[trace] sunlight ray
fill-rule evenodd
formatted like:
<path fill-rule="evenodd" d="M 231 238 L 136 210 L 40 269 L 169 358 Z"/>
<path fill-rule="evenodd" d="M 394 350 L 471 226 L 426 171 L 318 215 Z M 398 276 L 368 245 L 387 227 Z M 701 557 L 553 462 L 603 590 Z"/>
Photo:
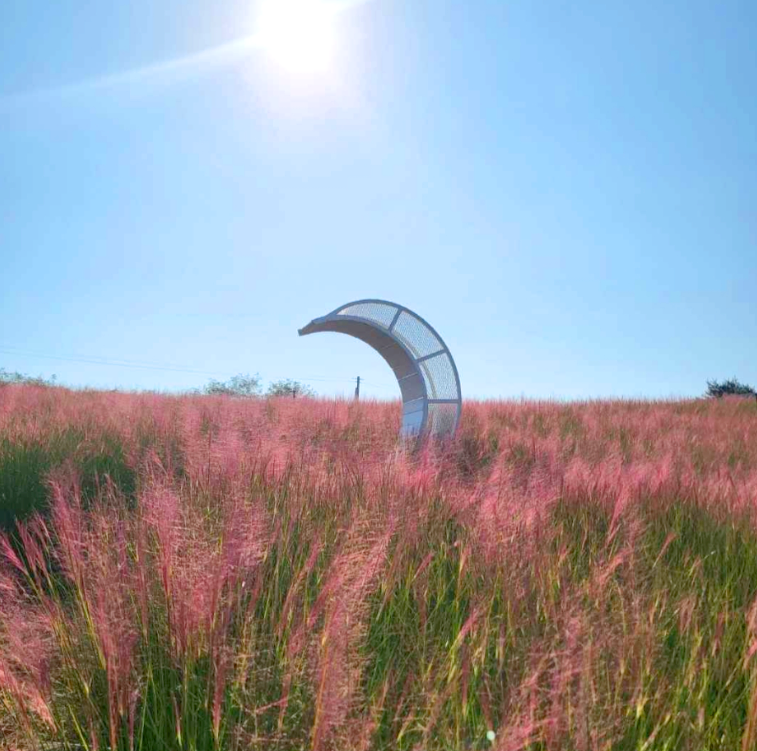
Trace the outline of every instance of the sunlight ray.
<path fill-rule="evenodd" d="M 0 95 L 0 108 L 11 108 L 67 98 L 72 96 L 94 94 L 132 87 L 154 87 L 169 86 L 226 67 L 235 65 L 264 47 L 265 39 L 259 34 L 253 34 L 191 54 L 164 61 L 66 84 L 24 92 Z M 330 4 L 331 11 L 340 13 L 370 2 L 370 0 L 341 0 Z"/>

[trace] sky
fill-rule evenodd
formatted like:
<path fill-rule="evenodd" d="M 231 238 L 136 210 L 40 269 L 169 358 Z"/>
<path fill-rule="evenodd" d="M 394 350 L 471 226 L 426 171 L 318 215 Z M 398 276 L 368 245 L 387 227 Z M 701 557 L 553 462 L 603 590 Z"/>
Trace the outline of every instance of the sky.
<path fill-rule="evenodd" d="M 757 386 L 757 4 L 751 0 L 517 1 L 370 0 L 296 9 L 277 27 L 274 45 L 267 7 L 251 0 L 115 0 L 103 4 L 74 0 L 4 0 L 0 5 L 0 367 L 96 388 L 183 390 L 239 373 L 304 380 L 323 395 L 351 394 L 357 374 L 367 397 L 399 397 L 393 375 L 381 357 L 360 341 L 335 333 L 298 338 L 297 328 L 351 300 L 376 297 L 399 302 L 425 317 L 442 334 L 458 365 L 464 398 L 664 398 L 701 395 L 708 379 L 732 377 Z"/>

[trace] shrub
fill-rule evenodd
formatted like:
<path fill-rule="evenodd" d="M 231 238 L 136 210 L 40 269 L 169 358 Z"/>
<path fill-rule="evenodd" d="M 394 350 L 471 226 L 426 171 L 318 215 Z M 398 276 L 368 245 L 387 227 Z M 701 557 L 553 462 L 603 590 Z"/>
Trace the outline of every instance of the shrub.
<path fill-rule="evenodd" d="M 252 376 L 248 374 L 239 374 L 234 376 L 226 382 L 221 382 L 213 379 L 203 388 L 202 393 L 206 395 L 239 397 L 250 398 L 259 396 L 261 392 L 261 380 L 258 374 Z"/>
<path fill-rule="evenodd" d="M 29 376 L 16 371 L 8 371 L 0 367 L 0 386 L 15 384 L 20 384 L 42 386 L 51 386 L 56 385 L 56 375 L 52 375 L 51 379 L 47 380 L 40 376 L 36 377 Z"/>
<path fill-rule="evenodd" d="M 751 396 L 757 397 L 757 392 L 753 387 L 741 383 L 735 377 L 721 382 L 713 380 L 707 382 L 707 389 L 706 396 L 719 398 L 726 395 Z"/>
<path fill-rule="evenodd" d="M 271 383 L 267 391 L 267 395 L 271 397 L 284 397 L 288 396 L 293 398 L 300 397 L 315 397 L 315 391 L 307 385 L 295 380 L 289 379 L 283 379 Z"/>

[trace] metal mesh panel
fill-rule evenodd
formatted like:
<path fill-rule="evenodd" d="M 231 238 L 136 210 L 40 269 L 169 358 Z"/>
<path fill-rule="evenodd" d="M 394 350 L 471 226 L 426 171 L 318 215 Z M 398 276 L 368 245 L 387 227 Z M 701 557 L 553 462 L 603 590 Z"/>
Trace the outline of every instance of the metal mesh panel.
<path fill-rule="evenodd" d="M 346 315 L 360 317 L 367 319 L 387 329 L 388 329 L 397 311 L 395 307 L 379 303 L 374 303 L 361 303 L 349 306 L 339 311 L 338 315 Z"/>
<path fill-rule="evenodd" d="M 453 366 L 447 352 L 419 363 L 427 387 L 428 399 L 458 399 L 459 397 Z"/>
<path fill-rule="evenodd" d="M 391 302 L 379 300 L 364 300 L 350 303 L 325 317 L 311 321 L 307 326 L 299 330 L 300 336 L 327 330 L 348 334 L 361 340 L 379 352 L 396 376 L 403 397 L 403 411 L 402 434 L 407 437 L 425 432 L 438 437 L 454 433 L 460 416 L 461 396 L 452 357 L 441 340 L 419 316 Z"/>
<path fill-rule="evenodd" d="M 452 433 L 456 426 L 458 411 L 459 408 L 457 404 L 438 404 L 430 403 L 428 410 L 428 429 L 431 434 L 436 435 L 442 435 Z"/>
<path fill-rule="evenodd" d="M 423 357 L 443 349 L 443 345 L 428 327 L 422 322 L 404 310 L 398 318 L 392 333 L 409 349 L 416 358 Z"/>

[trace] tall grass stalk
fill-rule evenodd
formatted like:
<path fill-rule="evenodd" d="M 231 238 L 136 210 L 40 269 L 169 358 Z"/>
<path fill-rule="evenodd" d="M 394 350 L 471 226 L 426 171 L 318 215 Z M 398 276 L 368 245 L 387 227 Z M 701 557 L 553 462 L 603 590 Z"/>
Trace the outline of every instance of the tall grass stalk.
<path fill-rule="evenodd" d="M 9 385 L 0 391 L 0 637 L 0 749 L 214 749 L 444 749 L 557 750 L 751 749 L 757 747 L 757 404 L 742 401 L 542 403 L 469 403 L 456 441 L 407 454 L 395 442 L 400 413 L 396 404 L 128 395 Z"/>

